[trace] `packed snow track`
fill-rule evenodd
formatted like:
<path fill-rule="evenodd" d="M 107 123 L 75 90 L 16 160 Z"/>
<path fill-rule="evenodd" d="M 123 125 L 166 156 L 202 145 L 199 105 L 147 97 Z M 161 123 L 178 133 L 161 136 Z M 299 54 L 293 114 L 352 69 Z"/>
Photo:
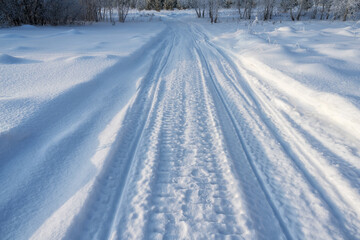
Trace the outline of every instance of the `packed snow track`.
<path fill-rule="evenodd" d="M 273 81 L 295 81 L 291 77 L 254 59 L 238 58 L 212 42 L 200 24 L 186 22 L 168 17 L 164 31 L 140 52 L 108 69 L 97 78 L 60 95 L 29 120 L 37 131 L 28 138 L 26 132 L 19 136 L 26 124 L 10 134 L 0 135 L 2 143 L 7 142 L 0 149 L 0 180 L 2 184 L 0 206 L 0 239 L 284 239 L 360 239 L 360 157 L 360 125 L 350 117 L 330 118 L 338 110 L 333 106 L 326 106 L 326 102 L 298 98 L 277 85 Z M 359 114 L 359 109 L 348 103 L 354 114 Z M 124 85 L 135 91 L 126 93 Z M 59 115 L 56 109 L 66 107 Z"/>

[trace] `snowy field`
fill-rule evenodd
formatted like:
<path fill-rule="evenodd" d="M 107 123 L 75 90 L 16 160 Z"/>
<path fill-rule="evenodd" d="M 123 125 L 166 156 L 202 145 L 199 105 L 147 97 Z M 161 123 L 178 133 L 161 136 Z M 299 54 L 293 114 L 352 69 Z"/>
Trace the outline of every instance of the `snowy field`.
<path fill-rule="evenodd" d="M 0 239 L 360 239 L 360 22 L 305 21 L 301 22 L 276 22 L 238 21 L 232 16 L 221 19 L 219 24 L 210 25 L 207 19 L 195 19 L 195 12 L 166 12 L 130 16 L 126 24 L 99 23 L 91 25 L 60 27 L 40 27 L 26 26 L 0 29 Z"/>

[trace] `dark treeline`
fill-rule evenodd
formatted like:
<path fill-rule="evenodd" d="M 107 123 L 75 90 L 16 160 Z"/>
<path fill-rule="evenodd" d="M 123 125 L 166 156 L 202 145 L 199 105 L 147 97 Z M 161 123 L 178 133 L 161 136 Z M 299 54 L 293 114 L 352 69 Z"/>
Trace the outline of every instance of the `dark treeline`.
<path fill-rule="evenodd" d="M 23 24 L 29 24 L 38 25 L 51 24 L 55 25 L 62 24 L 71 23 L 79 19 L 84 17 L 85 11 L 81 7 L 80 2 L 71 0 L 0 0 L 0 16 L 2 21 L 15 26 Z"/>
<path fill-rule="evenodd" d="M 111 20 L 115 21 L 112 17 L 112 13 L 114 8 L 118 10 L 118 19 L 120 22 L 124 22 L 127 14 L 130 7 L 131 1 L 127 0 L 0 0 L 0 21 L 9 25 L 17 26 L 22 24 L 41 25 L 49 24 L 52 25 L 71 24 L 77 21 L 102 21 L 105 17 L 110 15 Z"/>
<path fill-rule="evenodd" d="M 117 21 L 124 22 L 130 8 L 153 10 L 161 11 L 162 9 L 171 10 L 175 8 L 182 9 L 189 8 L 194 9 L 198 17 L 209 17 L 212 23 L 218 22 L 218 10 L 222 8 L 233 8 L 237 9 L 241 19 L 251 19 L 256 15 L 259 20 L 271 20 L 276 12 L 288 15 L 291 20 L 295 21 L 299 20 L 304 16 L 314 19 L 348 20 L 350 17 L 355 18 L 359 16 L 360 8 L 360 0 L 0 0 L 0 23 L 4 23 L 8 25 L 17 26 L 22 24 L 43 25 L 48 24 L 52 25 L 69 24 L 79 21 L 109 21 L 113 22 Z M 117 19 L 114 19 L 114 9 L 117 9 Z"/>
<path fill-rule="evenodd" d="M 291 20 L 296 21 L 301 20 L 304 16 L 308 19 L 331 20 L 341 20 L 345 21 L 350 18 L 355 19 L 359 19 L 360 7 L 360 0 L 182 0 L 188 3 L 190 8 L 194 8 L 198 17 L 204 17 L 208 15 L 212 22 L 216 22 L 218 18 L 218 10 L 221 8 L 236 8 L 238 11 L 240 19 L 250 19 L 256 16 L 259 20 L 263 20 L 265 21 L 273 19 L 275 13 L 279 13 L 283 17 L 287 15 Z"/>

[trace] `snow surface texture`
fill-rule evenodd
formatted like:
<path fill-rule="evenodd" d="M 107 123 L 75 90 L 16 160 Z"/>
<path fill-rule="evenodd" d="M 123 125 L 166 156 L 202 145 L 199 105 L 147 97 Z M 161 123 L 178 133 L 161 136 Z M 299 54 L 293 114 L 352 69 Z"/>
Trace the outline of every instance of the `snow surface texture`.
<path fill-rule="evenodd" d="M 0 29 L 0 239 L 242 239 L 360 239 L 360 121 L 360 26 L 352 22 L 253 23 L 249 22 L 210 24 L 204 20 L 196 20 L 192 12 L 167 12 L 156 15 L 163 21 L 129 23 L 113 26 L 106 24 L 76 27 L 25 27 Z"/>

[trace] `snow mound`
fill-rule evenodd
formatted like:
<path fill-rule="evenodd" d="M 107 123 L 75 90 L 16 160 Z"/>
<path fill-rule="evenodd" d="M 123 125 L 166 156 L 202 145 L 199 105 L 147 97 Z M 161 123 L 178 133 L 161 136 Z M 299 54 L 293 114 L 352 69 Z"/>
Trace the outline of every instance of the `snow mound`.
<path fill-rule="evenodd" d="M 305 24 L 302 22 L 294 22 L 293 24 L 295 25 L 302 26 Z"/>
<path fill-rule="evenodd" d="M 350 37 L 354 36 L 354 34 L 351 30 L 351 28 L 343 28 L 345 29 L 341 29 L 336 33 L 341 36 Z"/>
<path fill-rule="evenodd" d="M 32 63 L 36 63 L 40 61 L 28 59 L 15 57 L 7 54 L 0 54 L 0 64 L 21 64 Z"/>
<path fill-rule="evenodd" d="M 291 27 L 286 27 L 288 26 L 284 27 L 280 27 L 276 30 L 279 32 L 290 33 L 294 32 L 294 29 Z"/>
<path fill-rule="evenodd" d="M 79 56 L 71 57 L 65 60 L 68 61 L 83 61 L 90 60 L 95 58 L 95 56 L 85 55 L 83 56 Z"/>
<path fill-rule="evenodd" d="M 70 36 L 83 35 L 83 33 L 81 31 L 73 29 L 71 29 L 66 31 L 60 32 L 53 34 L 48 35 L 48 37 L 54 38 L 52 37 L 66 36 Z"/>
<path fill-rule="evenodd" d="M 21 39 L 26 38 L 25 36 L 17 34 L 9 33 L 7 34 L 2 34 L 1 33 L 0 38 L 8 38 Z"/>
<path fill-rule="evenodd" d="M 31 51 L 36 50 L 36 48 L 24 46 L 19 46 L 14 48 L 11 50 L 18 51 Z"/>
<path fill-rule="evenodd" d="M 106 54 L 106 59 L 112 60 L 115 59 L 119 59 L 119 56 L 114 55 L 110 54 L 108 54 L 107 56 Z"/>
<path fill-rule="evenodd" d="M 28 29 L 33 30 L 31 29 L 36 29 L 36 27 L 32 25 L 23 25 L 18 28 L 24 29 Z"/>
<path fill-rule="evenodd" d="M 107 55 L 95 56 L 90 55 L 76 56 L 67 58 L 65 61 L 70 62 L 77 62 L 93 60 L 97 58 L 99 59 L 108 60 L 118 60 L 119 58 L 119 56 L 111 54 L 105 54 Z"/>
<path fill-rule="evenodd" d="M 277 31 L 282 32 L 292 32 L 295 30 L 293 28 L 286 26 L 282 27 L 279 27 L 277 30 Z"/>
<path fill-rule="evenodd" d="M 83 34 L 83 33 L 77 30 L 73 29 L 63 32 L 64 34 L 75 35 L 79 35 Z"/>

